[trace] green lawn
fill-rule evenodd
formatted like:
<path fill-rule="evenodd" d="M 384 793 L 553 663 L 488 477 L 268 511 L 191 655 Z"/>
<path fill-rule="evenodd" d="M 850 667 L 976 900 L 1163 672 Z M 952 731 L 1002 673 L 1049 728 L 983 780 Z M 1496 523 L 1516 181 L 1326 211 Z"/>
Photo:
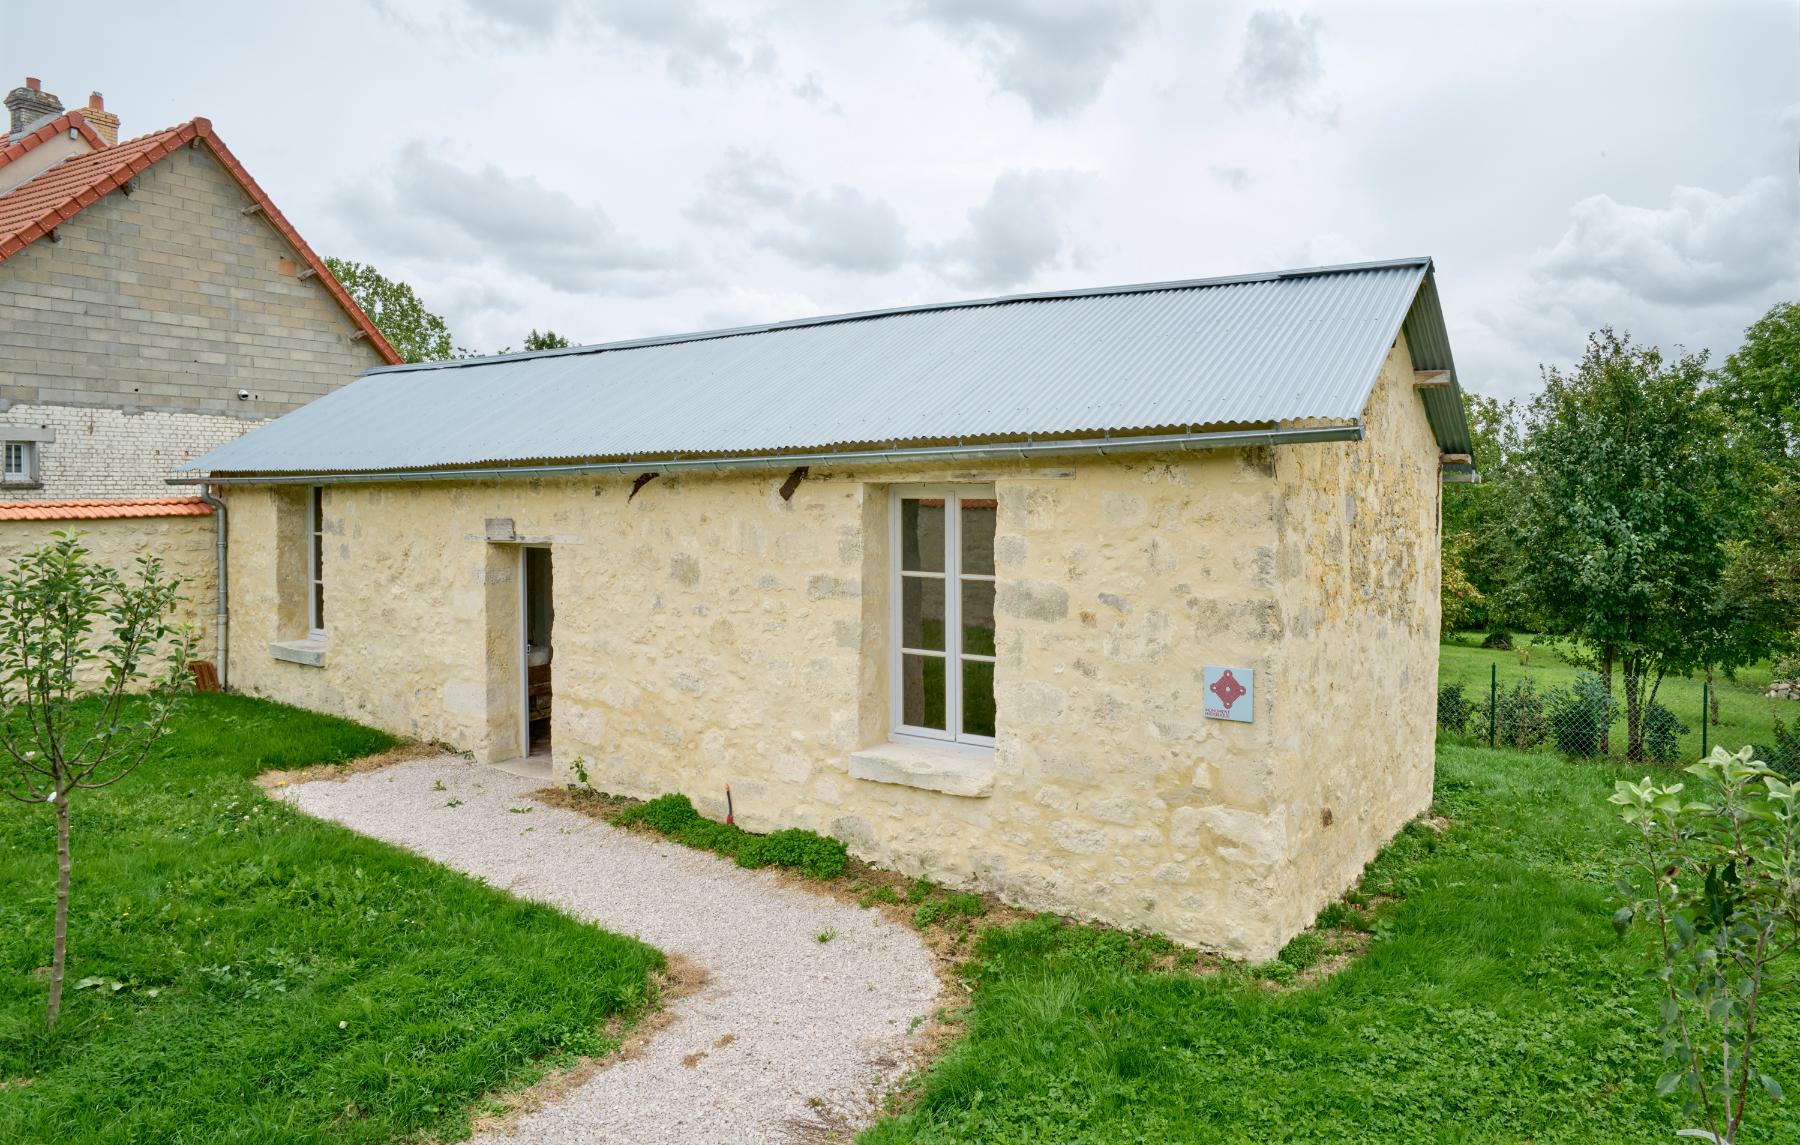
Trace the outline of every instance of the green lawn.
<path fill-rule="evenodd" d="M 1656 997 L 1635 942 L 1618 941 L 1610 925 L 1615 879 L 1628 861 L 1629 837 L 1604 800 L 1623 768 L 1448 745 L 1440 750 L 1436 810 L 1453 824 L 1442 836 L 1415 824 L 1390 847 L 1365 876 L 1363 892 L 1400 898 L 1377 910 L 1368 954 L 1322 984 L 1278 992 L 1239 969 L 1206 977 L 1148 967 L 1146 957 L 1103 933 L 1042 919 L 988 932 L 982 940 L 968 1033 L 924 1080 L 918 1106 L 864 1134 L 865 1145 L 911 1142 L 1642 1142 L 1671 1139 L 1677 1110 L 1652 1092 L 1662 1067 L 1653 1022 Z M 1795 1092 L 1800 1086 L 1800 1006 L 1791 998 L 1771 1016 L 1765 1062 Z M 1758 1104 L 1744 1143 L 1800 1140 L 1800 1109 Z"/>
<path fill-rule="evenodd" d="M 606 1053 L 608 1020 L 644 1007 L 658 952 L 513 898 L 404 852 L 300 815 L 265 798 L 248 780 L 262 770 L 353 758 L 391 745 L 387 736 L 345 722 L 240 697 L 196 696 L 159 758 L 113 789 L 78 796 L 73 807 L 74 874 L 69 982 L 104 977 L 110 984 L 70 992 L 54 1035 L 43 1032 L 46 981 L 33 971 L 49 963 L 54 877 L 54 819 L 44 808 L 1 805 L 0 809 L 0 1142 L 387 1142 L 427 1133 L 458 1135 L 482 1095 L 531 1081 L 551 1055 Z"/>
<path fill-rule="evenodd" d="M 1518 651 L 1498 651 L 1479 648 L 1483 633 L 1462 633 L 1440 645 L 1439 683 L 1462 682 L 1468 694 L 1485 712 L 1491 674 L 1496 668 L 1501 692 L 1525 677 L 1533 678 L 1540 692 L 1570 685 L 1580 670 L 1563 659 L 1549 642 L 1532 648 L 1526 657 Z M 1737 672 L 1735 681 L 1717 677 L 1722 724 L 1707 729 L 1709 745 L 1774 744 L 1773 721 L 1778 717 L 1791 727 L 1800 719 L 1800 703 L 1768 698 L 1765 694 L 1771 681 L 1770 665 L 1764 663 Z M 1673 711 L 1689 730 L 1679 741 L 1684 756 L 1700 757 L 1701 737 L 1702 677 L 1668 677 L 1661 683 L 1656 700 Z M 1623 721 L 1615 725 L 1616 750 L 1623 750 Z M 1525 635 L 1524 641 L 1542 639 Z"/>

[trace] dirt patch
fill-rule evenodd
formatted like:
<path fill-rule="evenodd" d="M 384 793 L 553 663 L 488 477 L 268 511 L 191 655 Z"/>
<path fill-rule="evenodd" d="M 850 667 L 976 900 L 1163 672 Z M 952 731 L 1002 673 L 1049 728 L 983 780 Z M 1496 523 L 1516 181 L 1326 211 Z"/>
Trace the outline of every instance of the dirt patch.
<path fill-rule="evenodd" d="M 403 762 L 443 755 L 448 750 L 443 745 L 408 741 L 383 752 L 347 761 L 316 764 L 301 768 L 269 770 L 258 775 L 254 781 L 267 793 L 273 794 L 280 789 L 305 783 L 326 780 L 344 780 L 354 775 L 375 771 Z"/>
<path fill-rule="evenodd" d="M 567 1069 L 553 1071 L 525 1089 L 491 1095 L 483 1102 L 487 1110 L 472 1120 L 474 1135 L 508 1133 L 522 1116 L 565 1097 L 598 1073 L 618 1063 L 639 1057 L 655 1034 L 669 1025 L 677 1017 L 671 1004 L 704 988 L 710 977 L 705 969 L 678 955 L 668 953 L 663 970 L 651 976 L 651 1007 L 634 1018 L 615 1017 L 609 1020 L 603 1034 L 611 1041 L 630 1031 L 614 1052 L 602 1058 L 582 1058 Z"/>

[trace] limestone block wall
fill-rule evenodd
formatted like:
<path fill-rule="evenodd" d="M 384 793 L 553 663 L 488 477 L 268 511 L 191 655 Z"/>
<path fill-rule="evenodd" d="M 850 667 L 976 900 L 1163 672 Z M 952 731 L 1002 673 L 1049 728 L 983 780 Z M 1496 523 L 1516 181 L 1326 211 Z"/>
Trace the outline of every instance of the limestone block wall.
<path fill-rule="evenodd" d="M 1438 446 L 1413 385 L 1413 365 L 1402 338 L 1390 355 L 1364 411 L 1365 441 L 1274 451 L 1274 474 L 1279 486 L 1274 583 L 1285 629 L 1278 661 L 1283 698 L 1295 718 L 1282 722 L 1275 748 L 1287 762 L 1270 803 L 1281 812 L 1268 821 L 1294 853 L 1287 884 L 1276 898 L 1302 926 L 1351 884 L 1385 841 L 1432 803 L 1440 594 L 1440 490 Z"/>
<path fill-rule="evenodd" d="M 65 521 L 0 521 L 0 560 L 9 560 L 51 542 L 56 531 L 80 531 L 93 559 L 117 567 L 129 577 L 135 577 L 135 559 L 142 554 L 161 557 L 167 570 L 183 579 L 182 600 L 176 619 L 194 627 L 199 637 L 198 656 L 203 659 L 213 659 L 215 652 L 213 629 L 216 611 L 216 534 L 212 516 L 193 516 Z"/>
<path fill-rule="evenodd" d="M 803 826 L 842 837 L 857 855 L 960 886 L 993 890 L 1020 904 L 1153 929 L 1238 956 L 1272 956 L 1429 795 L 1434 669 L 1435 575 L 1435 453 L 1400 353 L 1371 408 L 1381 419 L 1364 443 L 1039 464 L 818 469 L 784 502 L 779 472 L 660 476 L 630 499 L 630 476 L 326 488 L 327 642 L 317 668 L 273 658 L 268 645 L 304 635 L 295 602 L 297 489 L 232 488 L 232 680 L 246 690 L 453 744 L 491 760 L 517 753 L 519 547 L 485 541 L 484 521 L 498 516 L 552 549 L 555 584 L 553 740 L 558 771 L 571 778 L 577 758 L 596 788 L 642 797 L 678 790 L 721 818 L 727 781 L 747 829 Z M 849 777 L 849 753 L 887 740 L 887 511 L 891 484 L 990 482 L 998 495 L 996 737 L 991 796 L 972 798 Z M 1257 672 L 1254 723 L 1202 719 L 1203 667 L 1244 666 Z M 1409 674 L 1403 694 L 1360 668 L 1396 661 Z M 1347 491 L 1365 499 L 1354 521 L 1340 517 Z"/>

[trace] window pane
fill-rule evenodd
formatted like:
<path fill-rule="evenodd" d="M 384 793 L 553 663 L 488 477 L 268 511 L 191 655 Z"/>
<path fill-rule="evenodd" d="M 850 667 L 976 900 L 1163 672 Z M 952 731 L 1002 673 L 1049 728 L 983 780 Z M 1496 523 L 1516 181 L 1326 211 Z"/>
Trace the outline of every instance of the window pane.
<path fill-rule="evenodd" d="M 942 578 L 904 576 L 902 580 L 902 647 L 943 650 L 945 634 L 945 584 Z"/>
<path fill-rule="evenodd" d="M 901 657 L 903 723 L 917 727 L 946 730 L 946 660 L 941 657 L 906 654 Z"/>
<path fill-rule="evenodd" d="M 995 573 L 994 546 L 997 512 L 997 501 L 992 498 L 965 498 L 960 501 L 961 553 L 961 571 L 965 573 L 991 575 Z"/>
<path fill-rule="evenodd" d="M 961 584 L 961 616 L 962 640 L 961 653 L 988 656 L 995 656 L 995 630 L 994 609 L 996 586 L 994 581 L 964 580 Z"/>
<path fill-rule="evenodd" d="M 909 571 L 943 571 L 945 555 L 945 520 L 943 500 L 934 498 L 920 499 L 906 498 L 901 501 L 901 525 L 902 569 Z"/>
<path fill-rule="evenodd" d="M 322 631 L 324 627 L 324 591 L 322 582 L 315 582 L 313 586 L 313 610 L 312 627 Z"/>
<path fill-rule="evenodd" d="M 962 665 L 962 734 L 990 737 L 995 735 L 994 664 L 984 661 L 963 660 Z"/>

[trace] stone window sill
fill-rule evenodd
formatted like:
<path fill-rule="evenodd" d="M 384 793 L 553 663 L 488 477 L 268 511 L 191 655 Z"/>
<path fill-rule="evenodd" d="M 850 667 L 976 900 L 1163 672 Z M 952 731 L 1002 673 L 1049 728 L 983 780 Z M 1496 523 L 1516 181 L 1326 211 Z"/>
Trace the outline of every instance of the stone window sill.
<path fill-rule="evenodd" d="M 852 753 L 849 758 L 849 773 L 852 778 L 912 787 L 962 797 L 981 798 L 991 796 L 994 786 L 993 755 L 991 751 L 913 743 L 884 743 Z"/>
<path fill-rule="evenodd" d="M 309 638 L 311 639 L 275 642 L 269 645 L 269 652 L 274 659 L 309 667 L 320 668 L 325 667 L 325 655 L 329 644 L 323 639 Z"/>

